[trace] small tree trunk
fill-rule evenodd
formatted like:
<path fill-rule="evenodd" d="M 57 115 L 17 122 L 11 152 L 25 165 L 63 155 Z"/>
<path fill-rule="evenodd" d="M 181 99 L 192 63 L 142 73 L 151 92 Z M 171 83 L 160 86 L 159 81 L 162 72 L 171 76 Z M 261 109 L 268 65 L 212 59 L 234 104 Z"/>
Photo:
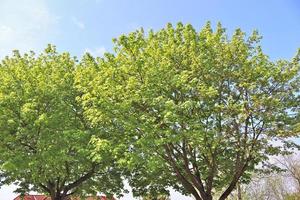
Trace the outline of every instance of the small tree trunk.
<path fill-rule="evenodd" d="M 242 196 L 241 191 L 240 183 L 237 183 L 237 190 L 238 196 L 238 200 L 242 200 Z"/>

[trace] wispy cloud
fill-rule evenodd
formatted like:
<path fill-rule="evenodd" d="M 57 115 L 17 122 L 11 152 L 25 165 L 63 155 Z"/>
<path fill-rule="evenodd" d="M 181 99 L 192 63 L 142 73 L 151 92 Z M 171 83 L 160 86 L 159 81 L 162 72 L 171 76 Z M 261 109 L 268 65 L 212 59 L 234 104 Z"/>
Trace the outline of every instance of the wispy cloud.
<path fill-rule="evenodd" d="M 90 49 L 91 48 L 86 48 L 84 52 L 86 53 L 87 52 L 91 54 L 92 56 L 97 57 L 101 57 L 103 56 L 105 52 L 107 52 L 106 48 L 102 46 L 103 47 L 98 47 Z"/>
<path fill-rule="evenodd" d="M 72 17 L 72 21 L 77 27 L 81 29 L 85 29 L 85 24 L 83 23 L 84 22 L 75 17 Z"/>
<path fill-rule="evenodd" d="M 0 57 L 7 55 L 14 49 L 19 49 L 17 50 L 24 51 L 33 50 L 37 51 L 45 47 L 48 42 L 49 44 L 49 35 L 55 34 L 56 29 L 56 25 L 58 21 L 58 17 L 51 13 L 50 12 L 44 0 L 1 0 L 0 13 Z"/>

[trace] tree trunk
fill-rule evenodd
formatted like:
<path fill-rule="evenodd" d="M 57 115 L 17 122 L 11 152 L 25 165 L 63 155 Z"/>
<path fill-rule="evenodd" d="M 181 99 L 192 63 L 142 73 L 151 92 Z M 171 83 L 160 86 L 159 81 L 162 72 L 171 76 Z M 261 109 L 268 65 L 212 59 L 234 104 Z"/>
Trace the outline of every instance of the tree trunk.
<path fill-rule="evenodd" d="M 193 195 L 195 199 L 196 200 L 203 200 L 201 197 L 197 196 L 195 196 Z"/>
<path fill-rule="evenodd" d="M 195 197 L 194 195 L 195 200 L 212 200 L 213 199 L 212 196 L 202 197 Z"/>
<path fill-rule="evenodd" d="M 212 195 L 206 195 L 205 197 L 201 197 L 200 200 L 212 200 L 212 198 L 213 200 Z"/>
<path fill-rule="evenodd" d="M 68 200 L 64 197 L 60 196 L 56 196 L 56 197 L 50 199 L 53 200 Z"/>
<path fill-rule="evenodd" d="M 51 200 L 67 200 L 69 199 L 63 196 L 63 195 L 59 193 L 54 193 L 56 194 L 51 194 Z"/>
<path fill-rule="evenodd" d="M 237 191 L 238 195 L 237 193 L 238 197 L 238 200 L 242 200 L 242 196 L 241 191 L 240 183 L 237 183 Z"/>

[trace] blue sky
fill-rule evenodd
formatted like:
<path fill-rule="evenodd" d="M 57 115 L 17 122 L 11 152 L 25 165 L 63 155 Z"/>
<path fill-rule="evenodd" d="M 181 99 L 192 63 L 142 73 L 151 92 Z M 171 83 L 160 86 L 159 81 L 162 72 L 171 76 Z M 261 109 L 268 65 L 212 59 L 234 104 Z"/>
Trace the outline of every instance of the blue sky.
<path fill-rule="evenodd" d="M 108 0 L 0 0 L 0 58 L 10 53 L 12 49 L 18 49 L 22 52 L 32 50 L 39 52 L 49 43 L 55 44 L 59 51 L 69 51 L 73 55 L 81 56 L 87 50 L 96 56 L 100 56 L 106 51 L 112 51 L 112 38 L 117 37 L 121 34 L 130 32 L 140 27 L 157 30 L 165 26 L 167 22 L 175 23 L 179 22 L 190 23 L 198 30 L 209 20 L 214 26 L 219 20 L 231 35 L 234 29 L 239 27 L 249 34 L 256 28 L 263 37 L 262 44 L 264 50 L 272 59 L 291 58 L 300 46 L 300 1 L 294 0 L 205 0 Z M 0 200 L 10 200 L 14 196 L 11 192 L 12 186 L 0 190 Z M 177 196 L 173 196 L 173 199 L 182 199 Z"/>
<path fill-rule="evenodd" d="M 6 55 L 13 49 L 19 49 L 23 51 L 33 50 L 39 51 L 45 47 L 47 43 L 54 43 L 60 51 L 68 51 L 75 55 L 80 56 L 83 52 L 88 50 L 96 55 L 100 55 L 105 51 L 112 51 L 112 38 L 117 37 L 123 33 L 127 33 L 141 27 L 146 30 L 152 28 L 157 30 L 165 26 L 169 22 L 176 23 L 180 21 L 184 23 L 191 23 L 198 31 L 208 19 L 215 25 L 219 20 L 230 34 L 234 29 L 238 27 L 250 34 L 252 30 L 257 29 L 263 36 L 262 44 L 265 51 L 272 59 L 292 57 L 300 45 L 300 2 L 296 0 L 254 0 L 250 1 L 232 0 L 163 0 L 71 0 L 0 0 L 0 57 Z"/>

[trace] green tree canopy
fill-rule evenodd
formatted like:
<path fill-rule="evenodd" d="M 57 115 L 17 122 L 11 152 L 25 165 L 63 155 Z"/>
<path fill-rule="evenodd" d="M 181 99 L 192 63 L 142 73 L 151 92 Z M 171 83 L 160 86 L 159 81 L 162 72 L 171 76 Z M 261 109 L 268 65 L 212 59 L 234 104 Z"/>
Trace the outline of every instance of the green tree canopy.
<path fill-rule="evenodd" d="M 165 28 L 156 32 L 152 31 L 146 34 L 141 30 L 122 36 L 115 40 L 115 54 L 106 54 L 105 59 L 100 59 L 91 67 L 82 70 L 78 79 L 80 89 L 83 93 L 81 100 L 87 117 L 95 126 L 108 116 L 125 129 L 120 141 L 124 144 L 125 158 L 120 162 L 133 171 L 130 182 L 136 195 L 140 195 L 154 188 L 163 193 L 168 185 L 185 193 L 193 195 L 197 200 L 211 200 L 214 193 L 220 193 L 219 199 L 224 200 L 234 189 L 238 181 L 244 182 L 250 179 L 250 172 L 260 163 L 270 156 L 285 152 L 286 148 L 294 146 L 286 139 L 299 133 L 295 131 L 299 106 L 299 66 L 300 52 L 290 61 L 285 60 L 271 61 L 259 45 L 260 37 L 255 30 L 249 38 L 238 28 L 229 39 L 220 23 L 214 32 L 209 23 L 198 33 L 192 26 L 179 23 L 175 28 L 170 24 Z M 276 140 L 282 141 L 279 145 L 273 145 Z"/>
<path fill-rule="evenodd" d="M 65 199 L 70 195 L 83 195 L 101 192 L 108 194 L 119 194 L 122 186 L 120 171 L 115 164 L 112 145 L 109 133 L 91 126 L 84 116 L 82 108 L 76 99 L 80 95 L 75 86 L 76 58 L 71 58 L 68 53 L 57 54 L 54 46 L 49 46 L 41 55 L 37 56 L 32 53 L 22 56 L 16 51 L 13 57 L 6 57 L 0 65 L 0 153 L 0 171 L 2 179 L 2 184 L 14 183 L 18 185 L 18 191 L 23 193 L 31 191 L 36 191 L 49 194 L 53 200 L 60 200 Z"/>

